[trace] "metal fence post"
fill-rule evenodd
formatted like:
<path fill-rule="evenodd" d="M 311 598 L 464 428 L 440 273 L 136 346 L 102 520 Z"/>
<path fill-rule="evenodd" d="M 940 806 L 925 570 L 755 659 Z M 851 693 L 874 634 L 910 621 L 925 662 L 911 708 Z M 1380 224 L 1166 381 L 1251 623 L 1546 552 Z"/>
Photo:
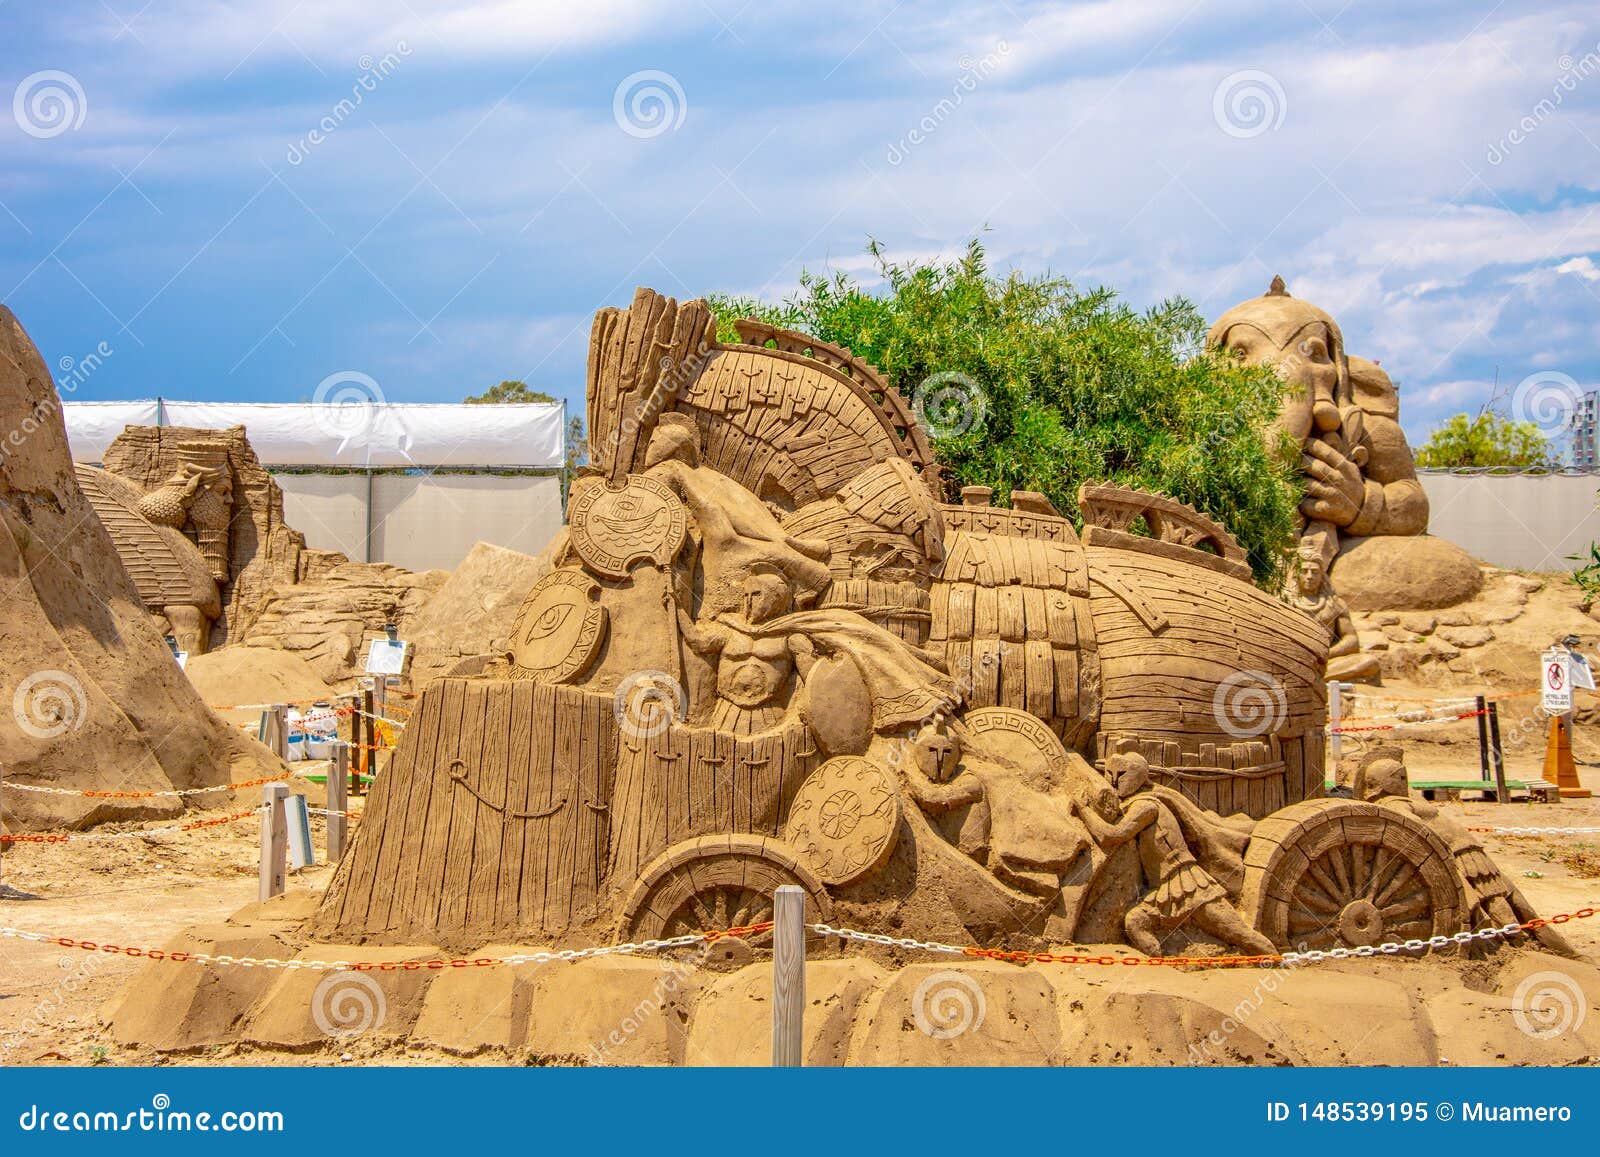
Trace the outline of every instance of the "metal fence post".
<path fill-rule="evenodd" d="M 271 783 L 264 786 L 260 853 L 259 899 L 265 901 L 283 894 L 286 887 L 287 827 L 284 801 L 289 793 L 288 785 L 281 783 Z"/>
<path fill-rule="evenodd" d="M 804 917 L 805 891 L 797 885 L 780 885 L 774 896 L 772 1047 L 773 1066 L 794 1067 L 802 1065 L 803 1018 L 805 998 L 805 936 Z"/>
<path fill-rule="evenodd" d="M 336 740 L 333 757 L 326 780 L 327 790 L 327 860 L 330 865 L 337 865 L 345 850 L 349 818 L 344 814 L 348 811 L 349 763 L 349 749 L 342 740 Z"/>
<path fill-rule="evenodd" d="M 1475 698 L 1475 705 L 1480 753 L 1480 764 L 1481 778 L 1486 784 L 1493 778 L 1491 757 L 1489 705 L 1485 696 L 1480 695 Z"/>

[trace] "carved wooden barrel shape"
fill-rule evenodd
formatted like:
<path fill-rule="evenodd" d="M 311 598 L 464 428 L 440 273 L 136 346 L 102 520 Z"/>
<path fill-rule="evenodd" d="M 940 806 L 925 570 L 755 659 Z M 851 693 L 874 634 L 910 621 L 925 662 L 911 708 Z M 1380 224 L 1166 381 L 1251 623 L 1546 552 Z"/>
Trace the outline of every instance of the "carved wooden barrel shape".
<path fill-rule="evenodd" d="M 1210 568 L 1148 552 L 1088 546 L 1091 601 L 1103 696 L 1099 722 L 1100 757 L 1136 750 L 1150 763 L 1154 780 L 1182 791 L 1202 806 L 1222 814 L 1242 812 L 1259 819 L 1289 804 L 1323 795 L 1326 634 L 1316 622 L 1247 582 Z"/>

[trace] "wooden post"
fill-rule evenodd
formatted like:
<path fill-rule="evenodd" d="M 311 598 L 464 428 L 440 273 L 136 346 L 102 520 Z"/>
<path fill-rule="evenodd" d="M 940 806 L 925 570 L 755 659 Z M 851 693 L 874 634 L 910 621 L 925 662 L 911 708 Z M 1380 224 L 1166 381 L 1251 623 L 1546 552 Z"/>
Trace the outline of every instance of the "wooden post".
<path fill-rule="evenodd" d="M 1480 753 L 1480 769 L 1481 779 L 1486 783 L 1492 779 L 1492 764 L 1490 750 L 1489 711 L 1485 696 L 1479 695 L 1475 700 L 1477 715 L 1478 734 Z"/>
<path fill-rule="evenodd" d="M 772 1064 L 776 1067 L 796 1067 L 802 1065 L 803 1018 L 805 999 L 805 936 L 804 917 L 805 891 L 797 885 L 780 885 L 774 896 L 772 1044 Z"/>
<path fill-rule="evenodd" d="M 1497 802 L 1504 804 L 1510 802 L 1506 784 L 1506 778 L 1504 766 L 1504 757 L 1500 734 L 1497 703 L 1490 702 L 1487 707 L 1490 744 L 1491 761 L 1496 789 Z"/>
<path fill-rule="evenodd" d="M 1337 681 L 1329 681 L 1327 685 L 1328 693 L 1328 705 L 1330 725 L 1330 744 L 1329 749 L 1332 760 L 1336 761 L 1342 756 L 1342 733 L 1340 729 L 1342 720 L 1342 684 Z M 1335 767 L 1335 776 L 1337 779 L 1337 767 Z"/>
<path fill-rule="evenodd" d="M 341 739 L 335 742 L 333 757 L 327 777 L 327 848 L 326 855 L 329 865 L 337 865 L 345 850 L 349 820 L 344 813 L 348 810 L 349 764 L 349 749 Z"/>
<path fill-rule="evenodd" d="M 281 759 L 287 759 L 288 743 L 287 705 L 278 704 L 262 710 L 258 734 L 259 740 Z"/>
<path fill-rule="evenodd" d="M 264 901 L 283 894 L 286 886 L 287 830 L 284 801 L 289 793 L 288 785 L 281 783 L 266 784 L 263 791 L 264 811 L 262 815 L 260 856 L 259 899 Z"/>

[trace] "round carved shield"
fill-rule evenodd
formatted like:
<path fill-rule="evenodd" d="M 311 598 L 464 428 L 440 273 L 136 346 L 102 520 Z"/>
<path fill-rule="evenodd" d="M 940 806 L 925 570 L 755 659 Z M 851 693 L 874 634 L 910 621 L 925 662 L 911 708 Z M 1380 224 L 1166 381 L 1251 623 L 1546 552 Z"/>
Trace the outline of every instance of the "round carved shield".
<path fill-rule="evenodd" d="M 791 806 L 783 838 L 828 885 L 842 885 L 858 880 L 884 865 L 894 848 L 901 818 L 901 806 L 897 786 L 891 774 L 859 756 L 840 756 L 819 766 L 798 790 Z"/>
<path fill-rule="evenodd" d="M 633 474 L 618 490 L 597 482 L 573 494 L 569 512 L 570 542 L 584 563 L 595 572 L 611 578 L 626 578 L 629 566 L 641 559 L 650 559 L 662 567 L 669 564 L 684 544 L 687 528 L 687 511 L 670 489 L 654 479 Z"/>
<path fill-rule="evenodd" d="M 974 739 L 987 736 L 985 746 L 994 748 L 998 754 L 1025 768 L 1042 770 L 1053 778 L 1065 774 L 1068 763 L 1068 753 L 1058 738 L 1043 721 L 1029 712 L 1007 707 L 986 707 L 967 712 L 962 721 L 968 735 Z"/>
<path fill-rule="evenodd" d="M 545 683 L 565 683 L 582 673 L 593 662 L 604 636 L 607 620 L 606 611 L 599 601 L 600 587 L 595 580 L 576 567 L 562 567 L 536 582 L 520 610 L 510 638 L 514 676 Z"/>

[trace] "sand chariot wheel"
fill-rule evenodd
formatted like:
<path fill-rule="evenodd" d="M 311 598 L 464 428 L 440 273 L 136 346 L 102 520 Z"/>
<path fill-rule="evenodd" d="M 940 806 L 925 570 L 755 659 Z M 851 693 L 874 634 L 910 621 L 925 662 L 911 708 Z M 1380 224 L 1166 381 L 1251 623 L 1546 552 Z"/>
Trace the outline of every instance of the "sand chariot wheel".
<path fill-rule="evenodd" d="M 1350 948 L 1454 934 L 1466 927 L 1470 908 L 1448 844 L 1415 817 L 1378 804 L 1318 798 L 1294 804 L 1268 816 L 1257 825 L 1246 850 L 1242 899 L 1257 928 L 1282 949 Z"/>
<path fill-rule="evenodd" d="M 626 941 L 663 938 L 767 922 L 773 918 L 774 892 L 779 885 L 798 885 L 806 891 L 805 915 L 808 922 L 828 919 L 832 907 L 824 885 L 780 839 L 740 834 L 699 837 L 676 844 L 647 865 L 625 904 L 620 930 Z M 772 936 L 770 931 L 744 937 L 721 939 L 713 943 L 709 962 L 735 966 L 750 962 L 757 950 L 770 948 Z"/>

